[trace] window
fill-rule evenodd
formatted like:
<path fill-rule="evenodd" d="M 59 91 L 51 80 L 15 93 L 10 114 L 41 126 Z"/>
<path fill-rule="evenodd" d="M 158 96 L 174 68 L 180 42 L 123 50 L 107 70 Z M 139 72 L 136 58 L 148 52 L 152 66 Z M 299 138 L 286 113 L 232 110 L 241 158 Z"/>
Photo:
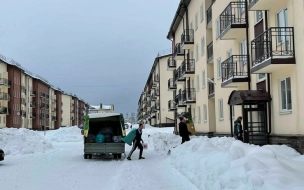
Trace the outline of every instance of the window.
<path fill-rule="evenodd" d="M 206 86 L 206 78 L 205 71 L 203 71 L 202 74 L 202 87 L 205 88 Z"/>
<path fill-rule="evenodd" d="M 201 23 L 204 19 L 204 13 L 205 15 L 203 4 L 200 6 L 200 15 Z"/>
<path fill-rule="evenodd" d="M 221 78 L 222 77 L 222 73 L 221 62 L 221 58 L 218 58 L 217 63 L 217 65 L 218 69 L 217 67 L 218 71 L 218 78 Z"/>
<path fill-rule="evenodd" d="M 196 78 L 196 86 L 198 92 L 200 88 L 199 85 L 199 75 L 197 75 Z"/>
<path fill-rule="evenodd" d="M 198 28 L 198 14 L 196 14 L 195 17 L 195 30 L 199 29 Z"/>
<path fill-rule="evenodd" d="M 224 119 L 223 105 L 223 99 L 219 99 L 219 119 L 222 120 Z"/>
<path fill-rule="evenodd" d="M 190 25 L 190 29 L 193 29 L 193 25 L 191 21 Z"/>
<path fill-rule="evenodd" d="M 204 55 L 205 53 L 205 41 L 204 36 L 201 40 L 201 55 Z"/>
<path fill-rule="evenodd" d="M 240 7 L 240 15 L 244 13 L 245 11 L 245 4 L 241 4 Z M 245 0 L 239 0 L 239 2 L 245 2 Z"/>
<path fill-rule="evenodd" d="M 256 12 L 256 23 L 260 22 L 263 18 L 263 11 L 259 11 L 261 10 L 257 11 Z"/>
<path fill-rule="evenodd" d="M 277 21 L 278 27 L 288 27 L 288 13 L 287 8 L 284 8 L 284 9 L 280 11 L 277 15 Z M 280 42 L 284 42 L 285 40 L 284 35 L 286 34 L 283 32 L 279 32 L 278 41 Z"/>
<path fill-rule="evenodd" d="M 198 48 L 199 50 L 198 45 L 197 43 L 196 48 L 196 61 L 200 60 L 199 59 L 199 53 L 197 52 L 199 52 Z"/>
<path fill-rule="evenodd" d="M 234 106 L 231 106 L 232 108 L 231 112 L 232 111 L 231 115 L 232 113 L 232 119 L 236 118 L 235 117 L 235 111 Z"/>
<path fill-rule="evenodd" d="M 203 106 L 203 110 L 204 114 L 203 112 L 204 116 L 204 122 L 207 122 L 207 107 L 205 103 Z"/>
<path fill-rule="evenodd" d="M 198 108 L 198 122 L 201 122 L 201 110 L 199 105 Z"/>
<path fill-rule="evenodd" d="M 195 111 L 196 111 L 194 107 L 193 109 L 193 119 L 192 117 L 194 123 L 196 119 L 195 113 L 196 115 Z"/>
<path fill-rule="evenodd" d="M 266 74 L 264 73 L 259 73 L 258 76 L 258 81 L 264 80 L 266 76 Z"/>
<path fill-rule="evenodd" d="M 221 31 L 220 26 L 220 20 L 219 19 L 215 22 L 217 22 L 217 30 L 216 33 L 217 31 L 216 35 L 218 39 L 220 36 Z"/>
<path fill-rule="evenodd" d="M 290 77 L 289 77 L 280 81 L 280 90 L 281 98 L 280 96 L 281 102 L 281 111 L 291 111 L 292 109 L 291 91 L 291 81 Z"/>
<path fill-rule="evenodd" d="M 194 59 L 194 54 L 192 50 L 191 53 L 191 59 Z"/>
<path fill-rule="evenodd" d="M 244 65 L 245 63 L 246 65 L 247 60 L 247 56 L 244 55 L 247 55 L 247 47 L 246 46 L 247 42 L 248 41 L 244 40 L 242 42 L 241 40 L 240 47 L 240 55 L 243 55 L 241 59 Z"/>

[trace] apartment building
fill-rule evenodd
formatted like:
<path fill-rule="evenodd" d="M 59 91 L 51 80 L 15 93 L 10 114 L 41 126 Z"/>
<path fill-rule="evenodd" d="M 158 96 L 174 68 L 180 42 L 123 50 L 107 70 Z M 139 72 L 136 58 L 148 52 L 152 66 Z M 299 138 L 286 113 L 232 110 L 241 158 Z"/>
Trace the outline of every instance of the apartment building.
<path fill-rule="evenodd" d="M 83 99 L 79 99 L 78 110 L 78 122 L 79 126 L 84 125 L 85 117 L 86 112 L 85 103 Z"/>
<path fill-rule="evenodd" d="M 63 106 L 62 97 L 63 91 L 59 88 L 55 88 L 54 91 L 55 89 L 56 103 L 56 108 L 55 106 L 56 111 L 56 115 L 54 114 L 53 113 L 52 117 L 57 117 L 55 118 L 54 127 L 55 129 L 59 129 L 62 125 L 62 119 L 63 111 L 62 104 Z"/>
<path fill-rule="evenodd" d="M 71 112 L 71 106 L 72 96 L 69 96 L 71 95 L 65 92 L 63 92 L 62 97 L 62 121 L 61 126 L 70 126 L 72 125 L 71 118 L 72 120 L 71 115 L 72 115 Z"/>
<path fill-rule="evenodd" d="M 172 92 L 168 91 L 176 88 L 176 86 L 173 82 L 173 71 L 167 71 L 167 68 L 171 67 L 172 62 L 170 62 L 172 55 L 171 50 L 169 51 L 165 51 L 159 52 L 155 59 L 148 78 L 142 94 L 141 95 L 138 102 L 138 109 L 137 120 L 140 122 L 144 122 L 156 127 L 170 127 L 174 126 L 174 113 L 169 108 L 171 102 Z"/>
<path fill-rule="evenodd" d="M 174 83 L 177 89 L 173 93 L 176 105 L 172 105 L 171 109 L 176 109 L 175 116 L 184 112 L 189 112 L 194 120 L 196 130 L 200 135 L 217 136 L 231 136 L 233 123 L 237 116 L 243 116 L 244 141 L 249 143 L 258 145 L 283 143 L 295 147 L 299 152 L 304 152 L 303 136 L 304 132 L 303 122 L 300 118 L 300 112 L 304 107 L 303 101 L 299 98 L 303 93 L 298 83 L 301 79 L 302 66 L 295 63 L 304 59 L 299 56 L 303 51 L 301 44 L 303 37 L 302 32 L 304 26 L 300 20 L 303 14 L 303 1 L 289 0 L 274 1 L 270 0 L 241 0 L 237 1 L 223 0 L 208 0 L 204 1 L 194 0 L 184 0 L 179 3 L 177 11 L 169 30 L 167 38 L 171 40 L 174 51 L 171 60 L 175 62 L 176 67 L 173 66 L 169 69 L 174 69 Z M 177 126 L 174 133 L 178 133 Z"/>
<path fill-rule="evenodd" d="M 0 128 L 2 128 L 6 126 L 7 122 L 7 115 L 11 114 L 10 113 L 9 106 L 10 97 L 8 92 L 10 87 L 11 87 L 11 82 L 8 78 L 7 65 L 4 61 L 0 60 Z"/>
<path fill-rule="evenodd" d="M 112 104 L 105 105 L 101 104 L 99 106 L 95 106 L 93 105 L 89 106 L 88 112 L 91 113 L 113 113 L 114 111 L 114 105 Z"/>
<path fill-rule="evenodd" d="M 78 104 L 78 99 L 76 95 L 72 95 L 71 106 L 71 121 L 73 126 L 78 125 L 78 108 L 77 110 Z"/>

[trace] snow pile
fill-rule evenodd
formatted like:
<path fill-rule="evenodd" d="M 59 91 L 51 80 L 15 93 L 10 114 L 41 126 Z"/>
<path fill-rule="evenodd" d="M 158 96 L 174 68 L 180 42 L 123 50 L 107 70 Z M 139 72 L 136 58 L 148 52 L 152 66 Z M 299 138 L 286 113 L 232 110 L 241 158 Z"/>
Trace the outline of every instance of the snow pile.
<path fill-rule="evenodd" d="M 51 143 L 43 138 L 39 133 L 39 132 L 26 129 L 22 128 L 18 129 L 14 128 L 3 128 L 5 129 L 0 129 L 0 148 L 3 149 L 6 155 L 28 154 L 33 153 L 45 152 L 45 151 L 53 148 Z"/>
<path fill-rule="evenodd" d="M 72 126 L 70 127 L 63 127 L 56 130 L 51 131 L 47 131 L 46 134 L 46 138 L 50 140 L 50 141 L 59 142 L 82 142 L 83 140 L 83 136 L 81 133 L 81 129 L 80 129 L 76 126 Z"/>
<path fill-rule="evenodd" d="M 190 141 L 180 145 L 182 139 L 178 136 L 169 134 L 155 133 L 153 138 L 154 144 L 154 150 L 163 154 L 168 152 L 171 148 L 171 154 L 168 158 L 170 163 L 193 183 L 200 189 L 238 189 L 242 190 L 247 189 L 303 189 L 304 183 L 303 179 L 304 173 L 304 157 L 298 153 L 293 149 L 286 146 L 270 145 L 261 147 L 253 145 L 246 144 L 231 138 L 224 137 L 220 138 L 192 137 Z"/>

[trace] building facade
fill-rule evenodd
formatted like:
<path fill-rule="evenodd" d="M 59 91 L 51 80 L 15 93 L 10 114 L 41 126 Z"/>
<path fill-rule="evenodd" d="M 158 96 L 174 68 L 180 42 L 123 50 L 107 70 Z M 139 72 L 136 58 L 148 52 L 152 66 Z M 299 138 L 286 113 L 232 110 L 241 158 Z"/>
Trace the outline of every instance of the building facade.
<path fill-rule="evenodd" d="M 211 136 L 232 136 L 233 121 L 239 116 L 243 116 L 244 141 L 253 144 L 263 145 L 268 144 L 286 144 L 296 148 L 299 152 L 304 152 L 304 130 L 299 113 L 304 104 L 300 97 L 304 93 L 300 87 L 302 65 L 298 64 L 303 58 L 299 56 L 303 51 L 301 47 L 303 40 L 302 33 L 304 26 L 300 20 L 303 14 L 303 1 L 289 0 L 276 1 L 254 0 L 243 0 L 237 1 L 223 0 L 219 1 L 211 0 L 202 1 L 196 0 L 184 0 L 179 3 L 177 11 L 169 30 L 167 38 L 171 40 L 174 51 L 171 60 L 175 63 L 173 79 L 177 89 L 173 93 L 176 105 L 172 105 L 171 109 L 175 110 L 175 121 L 180 113 L 186 112 L 190 114 L 194 122 L 198 134 Z M 174 133 L 178 133 L 177 126 Z"/>
<path fill-rule="evenodd" d="M 142 94 L 141 95 L 138 102 L 138 111 L 137 120 L 140 122 L 144 122 L 156 127 L 174 127 L 174 112 L 170 111 L 168 106 L 169 106 L 172 95 L 171 90 L 176 87 L 172 83 L 172 71 L 166 69 L 170 66 L 169 60 L 172 56 L 171 51 L 161 51 L 158 55 L 154 62 Z"/>

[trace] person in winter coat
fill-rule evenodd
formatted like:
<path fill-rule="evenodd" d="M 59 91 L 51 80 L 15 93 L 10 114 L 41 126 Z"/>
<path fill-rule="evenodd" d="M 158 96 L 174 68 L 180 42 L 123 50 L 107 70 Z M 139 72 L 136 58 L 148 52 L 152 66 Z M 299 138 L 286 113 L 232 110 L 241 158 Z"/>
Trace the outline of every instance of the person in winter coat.
<path fill-rule="evenodd" d="M 140 125 L 139 123 L 139 127 L 136 131 L 136 135 L 133 141 L 133 146 L 127 158 L 129 160 L 131 160 L 131 156 L 138 146 L 139 150 L 140 148 L 139 159 L 144 159 L 146 158 L 142 157 L 143 149 L 142 143 L 144 143 L 144 142 L 141 137 L 142 135 L 142 130 L 144 127 L 145 126 L 141 123 Z"/>
<path fill-rule="evenodd" d="M 186 123 L 185 117 L 180 117 L 179 130 L 180 136 L 182 137 L 182 141 L 181 145 L 182 144 L 185 142 L 190 140 L 189 135 L 191 135 L 191 134 L 188 130 Z"/>
<path fill-rule="evenodd" d="M 238 119 L 234 121 L 234 134 L 235 138 L 243 142 L 243 131 L 241 121 L 242 123 L 242 116 L 240 116 L 237 118 Z"/>

